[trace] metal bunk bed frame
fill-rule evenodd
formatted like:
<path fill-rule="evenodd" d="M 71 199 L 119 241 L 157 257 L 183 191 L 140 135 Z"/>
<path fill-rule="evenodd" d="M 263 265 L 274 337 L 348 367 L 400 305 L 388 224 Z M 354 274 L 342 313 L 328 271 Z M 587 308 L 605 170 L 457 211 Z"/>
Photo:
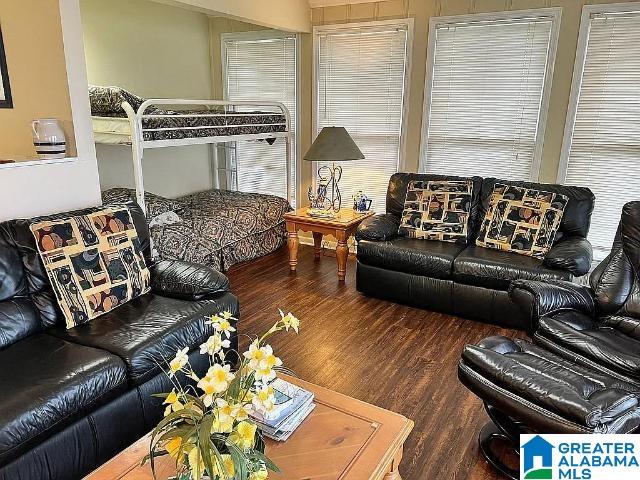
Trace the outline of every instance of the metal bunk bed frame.
<path fill-rule="evenodd" d="M 293 189 L 291 183 L 291 118 L 287 107 L 281 102 L 254 101 L 191 100 L 187 99 L 148 99 L 143 102 L 136 113 L 133 108 L 128 102 L 123 102 L 122 107 L 126 113 L 129 121 L 134 175 L 137 201 L 146 213 L 146 208 L 144 196 L 143 160 L 145 149 L 188 145 L 211 144 L 251 140 L 264 140 L 274 138 L 284 138 L 286 150 L 286 171 L 287 201 L 292 202 Z M 285 117 L 285 131 L 249 134 L 205 136 L 174 139 L 144 140 L 144 132 L 150 132 L 166 130 L 174 131 L 187 130 L 207 130 L 211 129 L 248 126 L 257 127 L 272 126 L 272 123 L 253 123 L 245 125 L 197 126 L 158 128 L 143 128 L 143 119 L 168 117 L 175 118 L 176 114 L 145 114 L 148 107 L 165 105 L 190 106 L 196 105 L 209 107 L 224 106 L 225 112 L 216 112 L 205 110 L 200 113 L 185 113 L 183 118 L 227 116 L 232 113 L 235 117 L 244 113 L 232 109 L 238 106 L 269 107 L 279 110 Z M 215 175 L 218 174 L 217 148 L 212 148 L 213 160 L 215 167 Z M 245 112 L 255 116 L 256 112 Z M 226 107 L 232 107 L 228 112 Z"/>

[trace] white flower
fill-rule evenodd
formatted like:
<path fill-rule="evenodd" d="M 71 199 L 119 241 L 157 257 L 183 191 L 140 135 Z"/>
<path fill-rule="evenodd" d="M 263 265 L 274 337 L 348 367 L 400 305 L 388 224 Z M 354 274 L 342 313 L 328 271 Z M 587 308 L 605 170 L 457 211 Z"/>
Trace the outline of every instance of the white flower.
<path fill-rule="evenodd" d="M 188 362 L 188 353 L 189 347 L 185 347 L 184 349 L 178 351 L 175 356 L 173 360 L 169 363 L 170 370 L 169 377 L 173 376 L 179 371 L 183 369 Z"/>
<path fill-rule="evenodd" d="M 285 315 L 282 310 L 279 310 L 280 314 L 282 318 L 282 322 L 284 326 L 287 332 L 291 327 L 297 334 L 299 330 L 300 320 L 296 317 L 290 312 Z"/>
<path fill-rule="evenodd" d="M 219 352 L 224 348 L 230 348 L 230 340 L 223 340 L 220 334 L 214 334 L 208 338 L 206 342 L 200 345 L 200 354 L 208 354 L 212 356 Z"/>
<path fill-rule="evenodd" d="M 275 393 L 273 387 L 266 385 L 261 385 L 257 390 L 255 394 L 252 399 L 252 402 L 257 411 L 264 413 L 270 412 L 274 407 L 275 403 Z"/>
<path fill-rule="evenodd" d="M 218 332 L 224 333 L 227 339 L 231 337 L 231 332 L 235 332 L 236 330 L 230 323 L 229 319 L 222 318 L 219 322 L 214 322 L 213 325 L 214 329 Z"/>

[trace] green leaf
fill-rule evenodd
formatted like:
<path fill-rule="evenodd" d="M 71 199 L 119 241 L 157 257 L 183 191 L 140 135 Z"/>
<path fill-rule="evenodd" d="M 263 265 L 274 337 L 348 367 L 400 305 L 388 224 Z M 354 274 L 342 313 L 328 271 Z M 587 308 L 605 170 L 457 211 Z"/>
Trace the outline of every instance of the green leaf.
<path fill-rule="evenodd" d="M 214 476 L 214 471 L 211 454 L 211 447 L 213 446 L 210 438 L 210 434 L 214 418 L 211 414 L 204 417 L 198 429 L 198 441 L 201 454 L 206 469 L 210 476 Z"/>
<path fill-rule="evenodd" d="M 250 457 L 254 457 L 258 460 L 264 463 L 266 467 L 270 470 L 274 472 L 280 472 L 280 470 L 275 463 L 262 453 L 258 451 L 253 451 Z"/>
<path fill-rule="evenodd" d="M 248 458 L 240 448 L 236 445 L 230 442 L 226 442 L 229 449 L 229 452 L 233 460 L 236 471 L 235 473 L 238 480 L 247 480 L 249 473 L 247 468 Z"/>
<path fill-rule="evenodd" d="M 183 409 L 172 413 L 162 419 L 158 424 L 154 430 L 152 434 L 154 437 L 167 426 L 173 422 L 181 420 L 184 421 L 188 420 L 197 421 L 201 419 L 202 415 L 187 409 Z"/>

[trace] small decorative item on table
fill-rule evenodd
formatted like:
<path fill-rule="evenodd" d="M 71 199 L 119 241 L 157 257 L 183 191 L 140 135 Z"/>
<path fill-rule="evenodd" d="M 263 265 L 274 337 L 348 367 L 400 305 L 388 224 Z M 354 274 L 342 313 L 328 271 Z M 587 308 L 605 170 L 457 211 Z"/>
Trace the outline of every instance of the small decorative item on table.
<path fill-rule="evenodd" d="M 272 347 L 264 342 L 273 334 L 281 330 L 298 332 L 299 322 L 295 316 L 280 311 L 281 318 L 262 336 L 254 339 L 249 348 L 241 357 L 238 369 L 234 373 L 225 357 L 225 349 L 229 348 L 231 332 L 235 331 L 233 325 L 235 320 L 229 311 L 212 317 L 208 323 L 213 325 L 215 332 L 200 348 L 200 353 L 209 356 L 211 365 L 204 377 L 200 378 L 190 365 L 186 348 L 177 352 L 166 373 L 174 386 L 170 393 L 155 395 L 164 399 L 166 407 L 164 417 L 151 434 L 150 452 L 143 461 L 150 461 L 152 472 L 155 478 L 154 458 L 168 454 L 175 460 L 176 470 L 175 480 L 228 480 L 265 480 L 269 470 L 277 472 L 279 468 L 264 455 L 265 446 L 261 432 L 250 415 L 256 412 L 266 416 L 275 408 L 276 396 L 271 383 L 276 377 L 276 369 L 282 365 L 282 361 L 274 355 Z M 198 387 L 181 385 L 176 375 L 180 372 L 193 381 Z"/>
<path fill-rule="evenodd" d="M 372 200 L 365 195 L 361 189 L 353 197 L 353 209 L 358 212 L 366 212 L 370 210 L 372 204 Z"/>

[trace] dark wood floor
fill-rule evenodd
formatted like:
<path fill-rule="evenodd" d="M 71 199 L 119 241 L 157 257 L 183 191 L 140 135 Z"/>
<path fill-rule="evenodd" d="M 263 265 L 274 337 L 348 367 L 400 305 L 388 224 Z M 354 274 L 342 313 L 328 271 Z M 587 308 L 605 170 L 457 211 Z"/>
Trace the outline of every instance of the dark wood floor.
<path fill-rule="evenodd" d="M 266 330 L 276 319 L 278 308 L 293 312 L 302 321 L 300 334 L 283 334 L 275 338 L 272 344 L 287 366 L 304 379 L 376 405 L 404 414 L 415 422 L 415 427 L 406 444 L 404 457 L 400 470 L 404 480 L 496 479 L 501 478 L 478 456 L 476 435 L 487 419 L 479 400 L 459 383 L 456 376 L 457 361 L 464 345 L 494 334 L 518 335 L 512 331 L 447 315 L 412 308 L 363 296 L 355 290 L 355 263 L 350 257 L 345 285 L 337 283 L 335 258 L 328 252 L 318 261 L 314 261 L 312 247 L 300 246 L 298 272 L 289 274 L 286 249 L 252 263 L 232 267 L 229 273 L 232 289 L 241 302 L 241 333 L 257 334 Z"/>

